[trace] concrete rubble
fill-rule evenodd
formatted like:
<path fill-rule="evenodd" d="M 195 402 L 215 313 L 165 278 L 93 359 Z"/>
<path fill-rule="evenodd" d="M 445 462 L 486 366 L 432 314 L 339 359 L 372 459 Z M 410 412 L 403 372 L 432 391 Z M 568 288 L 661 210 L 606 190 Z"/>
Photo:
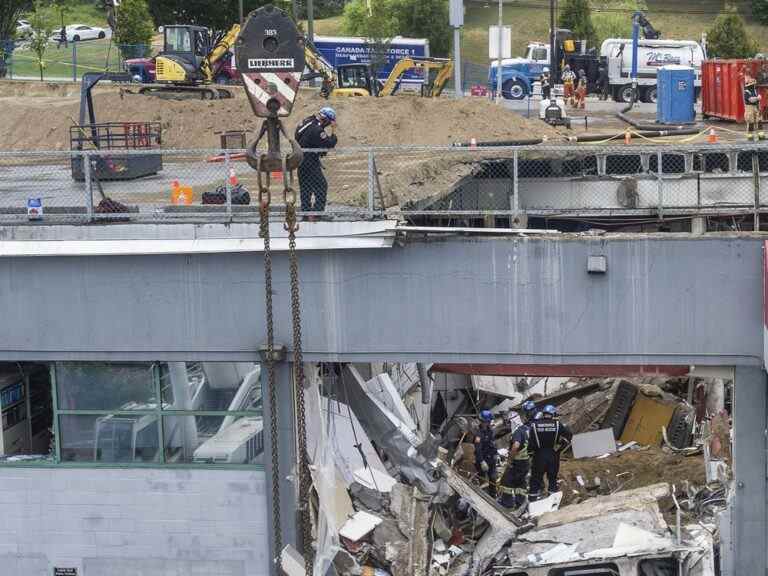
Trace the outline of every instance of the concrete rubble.
<path fill-rule="evenodd" d="M 688 378 L 523 378 L 439 372 L 440 366 L 408 364 L 359 364 L 323 370 L 308 365 L 308 432 L 314 485 L 319 503 L 315 513 L 316 552 L 314 574 L 371 574 L 377 576 L 550 575 L 599 567 L 598 574 L 714 576 L 714 558 L 720 542 L 718 528 L 727 509 L 731 472 L 727 382 Z M 558 491 L 518 510 L 506 509 L 488 491 L 475 470 L 473 441 L 479 409 L 492 410 L 500 470 L 506 465 L 510 434 L 523 423 L 521 404 L 530 398 L 539 406 L 555 404 L 562 422 L 575 431 L 573 450 L 562 455 Z M 286 557 L 286 574 L 300 573 L 303 560 L 294 549 Z"/>

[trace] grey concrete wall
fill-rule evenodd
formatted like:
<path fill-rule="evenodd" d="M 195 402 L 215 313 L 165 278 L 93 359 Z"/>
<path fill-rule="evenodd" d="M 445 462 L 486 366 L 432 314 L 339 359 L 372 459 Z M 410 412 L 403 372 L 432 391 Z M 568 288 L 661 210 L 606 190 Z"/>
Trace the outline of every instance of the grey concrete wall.
<path fill-rule="evenodd" d="M 392 249 L 303 252 L 301 256 L 303 335 L 307 359 L 370 359 L 483 362 L 585 363 L 655 362 L 705 364 L 757 364 L 762 353 L 762 241 L 756 237 L 659 235 L 634 237 L 460 238 L 412 242 Z M 79 359 L 116 358 L 258 360 L 255 350 L 265 338 L 263 269 L 261 254 L 221 254 L 217 255 L 35 258 L 0 258 L 0 358 Z M 291 339 L 287 258 L 282 252 L 274 255 L 276 339 L 289 344 Z M 585 270 L 588 255 L 606 255 L 608 274 L 592 275 Z"/>
<path fill-rule="evenodd" d="M 269 573 L 264 472 L 225 470 L 85 469 L 36 469 L 0 467 L 0 576 L 51 576 L 54 567 L 76 567 L 80 576 L 261 576 Z"/>

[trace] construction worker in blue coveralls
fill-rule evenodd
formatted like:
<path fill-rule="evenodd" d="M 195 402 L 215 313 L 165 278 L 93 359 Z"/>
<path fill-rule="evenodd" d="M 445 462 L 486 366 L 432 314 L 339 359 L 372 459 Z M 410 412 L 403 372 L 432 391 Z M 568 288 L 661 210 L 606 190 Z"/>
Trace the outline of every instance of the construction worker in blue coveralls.
<path fill-rule="evenodd" d="M 506 467 L 502 476 L 500 490 L 502 494 L 500 503 L 507 508 L 522 510 L 527 503 L 527 477 L 530 466 L 528 449 L 529 441 L 529 429 L 527 424 L 521 424 L 512 433 Z"/>
<path fill-rule="evenodd" d="M 327 152 L 305 152 L 298 170 L 301 204 L 301 211 L 306 212 L 314 211 L 321 212 L 325 210 L 328 187 L 328 183 L 324 175 L 320 158 Z M 335 134 L 336 120 L 336 113 L 334 109 L 329 107 L 322 107 L 318 113 L 305 119 L 296 129 L 295 138 L 302 149 L 312 149 L 317 150 L 334 148 L 338 142 Z"/>
<path fill-rule="evenodd" d="M 529 501 L 534 502 L 542 496 L 544 477 L 546 473 L 548 484 L 548 493 L 552 494 L 558 491 L 558 477 L 561 453 L 569 447 L 572 439 L 572 432 L 557 419 L 557 412 L 555 407 L 548 404 L 536 418 L 530 427 L 529 446 L 533 453 L 530 483 Z"/>
<path fill-rule="evenodd" d="M 492 427 L 493 415 L 489 410 L 482 410 L 480 413 L 480 425 L 477 433 L 474 438 L 475 458 L 475 463 L 477 471 L 482 481 L 487 477 L 489 484 L 488 492 L 492 497 L 496 498 L 496 459 L 497 451 L 495 443 L 495 435 Z"/>

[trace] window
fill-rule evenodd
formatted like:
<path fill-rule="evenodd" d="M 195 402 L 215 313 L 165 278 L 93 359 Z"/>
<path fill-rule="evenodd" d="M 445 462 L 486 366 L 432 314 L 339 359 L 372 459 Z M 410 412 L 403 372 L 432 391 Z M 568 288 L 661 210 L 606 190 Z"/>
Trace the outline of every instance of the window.
<path fill-rule="evenodd" d="M 536 61 L 547 61 L 547 52 L 546 48 L 538 47 L 540 48 L 529 48 L 529 54 L 528 59 Z"/>
<path fill-rule="evenodd" d="M 37 460 L 75 464 L 139 466 L 150 465 L 257 465 L 262 463 L 264 446 L 261 395 L 260 367 L 254 363 L 136 362 L 127 363 L 60 362 L 49 365 L 17 363 L 0 364 L 0 409 L 2 413 L 2 430 L 0 434 L 0 461 Z"/>
<path fill-rule="evenodd" d="M 188 28 L 180 27 L 167 27 L 165 30 L 165 51 L 170 52 L 192 52 L 192 42 Z"/>

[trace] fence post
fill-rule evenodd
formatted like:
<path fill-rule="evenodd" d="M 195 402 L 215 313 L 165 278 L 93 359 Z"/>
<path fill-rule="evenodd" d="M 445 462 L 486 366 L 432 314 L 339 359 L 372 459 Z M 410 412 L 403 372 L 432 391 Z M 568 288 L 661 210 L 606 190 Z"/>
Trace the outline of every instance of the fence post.
<path fill-rule="evenodd" d="M 375 180 L 376 176 L 375 169 L 375 163 L 374 150 L 369 147 L 368 154 L 368 181 L 367 202 L 368 212 L 372 214 L 375 208 L 375 204 L 374 200 L 375 196 Z"/>
<path fill-rule="evenodd" d="M 89 152 L 81 151 L 84 174 L 84 180 L 86 192 L 86 209 L 87 219 L 90 223 L 93 219 L 93 204 L 91 162 L 91 158 Z"/>
<path fill-rule="evenodd" d="M 77 82 L 77 42 L 72 42 L 72 66 L 73 82 Z"/>
<path fill-rule="evenodd" d="M 754 199 L 754 216 L 753 231 L 759 231 L 760 227 L 760 215 L 759 211 L 760 207 L 760 175 L 759 156 L 757 150 L 752 151 L 752 167 L 753 177 Z"/>
<path fill-rule="evenodd" d="M 226 177 L 225 178 L 226 207 L 226 212 L 229 217 L 232 213 L 232 197 L 230 183 L 230 172 L 231 168 L 230 161 L 230 156 L 229 151 L 225 149 L 224 152 L 224 160 Z"/>
<path fill-rule="evenodd" d="M 512 211 L 512 215 L 510 219 L 510 228 L 516 228 L 515 222 L 519 215 L 519 185 L 518 172 L 519 152 L 516 148 L 513 153 L 513 171 L 512 192 L 510 200 Z"/>
<path fill-rule="evenodd" d="M 664 220 L 663 189 L 664 185 L 663 178 L 663 155 L 660 149 L 657 153 L 657 167 L 658 189 L 658 212 L 659 220 Z"/>

